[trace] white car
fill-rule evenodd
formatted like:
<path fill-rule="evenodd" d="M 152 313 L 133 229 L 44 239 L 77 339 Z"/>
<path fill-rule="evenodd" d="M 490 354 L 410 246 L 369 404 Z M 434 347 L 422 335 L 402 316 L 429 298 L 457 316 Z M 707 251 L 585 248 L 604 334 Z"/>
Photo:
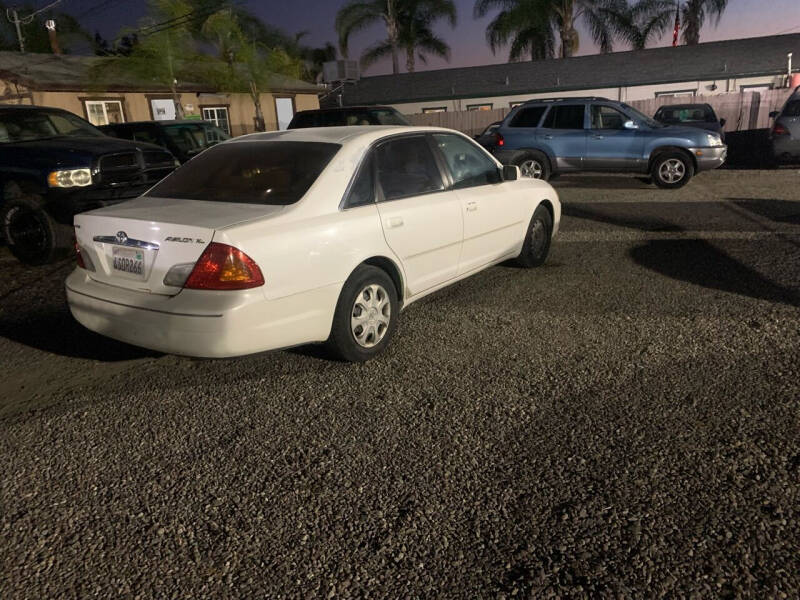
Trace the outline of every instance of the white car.
<path fill-rule="evenodd" d="M 436 128 L 371 126 L 307 129 L 247 135 L 216 145 L 189 161 L 138 199 L 77 215 L 74 220 L 79 267 L 65 280 L 68 303 L 75 318 L 90 330 L 125 342 L 163 352 L 200 357 L 227 357 L 326 341 L 338 356 L 349 361 L 366 361 L 386 348 L 396 328 L 400 311 L 422 297 L 499 262 L 513 259 L 531 268 L 545 261 L 562 212 L 556 192 L 544 181 L 518 178 L 518 167 L 503 167 L 472 139 L 454 131 Z"/>

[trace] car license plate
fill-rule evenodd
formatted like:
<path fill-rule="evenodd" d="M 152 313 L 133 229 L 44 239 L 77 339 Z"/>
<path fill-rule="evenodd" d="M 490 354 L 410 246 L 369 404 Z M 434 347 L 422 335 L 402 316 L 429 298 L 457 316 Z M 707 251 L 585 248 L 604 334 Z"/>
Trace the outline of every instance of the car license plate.
<path fill-rule="evenodd" d="M 112 250 L 112 267 L 114 271 L 120 272 L 140 279 L 144 279 L 144 254 L 143 250 L 135 249 L 114 247 Z"/>

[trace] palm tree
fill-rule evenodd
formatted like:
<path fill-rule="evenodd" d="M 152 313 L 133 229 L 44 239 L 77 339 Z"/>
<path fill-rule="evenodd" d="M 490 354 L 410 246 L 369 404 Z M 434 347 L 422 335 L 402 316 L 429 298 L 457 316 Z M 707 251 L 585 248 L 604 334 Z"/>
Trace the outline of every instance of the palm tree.
<path fill-rule="evenodd" d="M 558 56 L 564 58 L 572 56 L 579 50 L 579 35 L 575 25 L 581 21 L 589 30 L 594 41 L 604 53 L 613 50 L 614 31 L 611 25 L 612 14 L 622 12 L 626 0 L 476 0 L 474 12 L 476 18 L 482 18 L 495 8 L 501 10 L 487 28 L 487 39 L 493 51 L 510 42 L 510 60 L 521 60 L 529 54 L 532 59 L 549 58 L 554 55 L 556 32 L 561 44 Z"/>
<path fill-rule="evenodd" d="M 431 54 L 449 60 L 450 47 L 434 33 L 432 28 L 435 22 L 445 17 L 451 26 L 455 26 L 457 15 L 455 6 L 452 0 L 401 0 L 398 6 L 398 34 L 397 47 L 406 53 L 406 67 L 408 72 L 414 72 L 417 58 L 423 63 L 427 62 L 426 54 Z M 361 62 L 364 68 L 393 52 L 390 40 L 386 39 L 367 49 L 362 55 Z"/>
<path fill-rule="evenodd" d="M 609 20 L 616 35 L 631 45 L 632 49 L 639 50 L 646 48 L 649 42 L 659 39 L 669 28 L 673 21 L 676 9 L 674 0 L 637 0 L 633 5 L 624 3 L 620 10 L 609 15 Z"/>
<path fill-rule="evenodd" d="M 687 0 L 681 10 L 683 26 L 683 40 L 686 45 L 695 45 L 699 43 L 700 37 L 700 32 L 707 18 L 713 19 L 715 27 L 718 24 L 728 4 L 728 0 Z"/>
<path fill-rule="evenodd" d="M 371 47 L 362 55 L 362 61 L 366 66 L 385 56 L 391 55 L 393 74 L 400 72 L 399 59 L 401 49 L 406 52 L 408 69 L 413 72 L 415 64 L 415 57 L 419 51 L 423 62 L 425 57 L 421 53 L 426 52 L 445 57 L 449 57 L 449 47 L 433 33 L 432 26 L 438 20 L 444 17 L 454 26 L 456 19 L 456 10 L 453 0 L 350 0 L 337 14 L 335 26 L 339 35 L 340 53 L 347 58 L 349 37 L 353 34 L 370 26 L 377 22 L 383 22 L 387 32 L 387 38 Z"/>

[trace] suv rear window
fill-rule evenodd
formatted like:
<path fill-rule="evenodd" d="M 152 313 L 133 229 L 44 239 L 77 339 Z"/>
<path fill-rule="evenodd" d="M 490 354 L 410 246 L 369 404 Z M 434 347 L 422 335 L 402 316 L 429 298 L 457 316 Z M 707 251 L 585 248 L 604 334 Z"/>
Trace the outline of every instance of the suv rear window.
<path fill-rule="evenodd" d="M 538 107 L 521 108 L 515 118 L 513 118 L 509 126 L 512 127 L 537 127 L 546 109 L 546 106 L 536 106 Z"/>
<path fill-rule="evenodd" d="M 343 109 L 339 110 L 321 111 L 317 112 L 311 111 L 297 114 L 289 125 L 289 129 L 319 127 L 369 125 L 409 125 L 408 121 L 401 115 L 392 109 Z"/>
<path fill-rule="evenodd" d="M 237 203 L 276 205 L 292 204 L 301 199 L 340 148 L 339 144 L 310 142 L 269 141 L 265 142 L 236 142 L 217 145 L 200 154 L 178 169 L 148 192 L 146 196 Z"/>

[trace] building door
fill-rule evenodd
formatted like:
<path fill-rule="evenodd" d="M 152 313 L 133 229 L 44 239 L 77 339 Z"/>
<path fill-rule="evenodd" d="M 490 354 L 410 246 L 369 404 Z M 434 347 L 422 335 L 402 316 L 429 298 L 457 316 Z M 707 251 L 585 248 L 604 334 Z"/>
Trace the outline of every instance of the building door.
<path fill-rule="evenodd" d="M 174 120 L 176 117 L 176 112 L 174 100 L 170 98 L 164 99 L 150 99 L 151 110 L 154 120 Z"/>
<path fill-rule="evenodd" d="M 292 98 L 279 97 L 275 99 L 278 127 L 279 130 L 286 130 L 294 115 L 294 99 Z"/>
<path fill-rule="evenodd" d="M 202 107 L 202 113 L 203 119 L 212 123 L 224 131 L 229 135 L 231 134 L 228 109 L 227 107 L 223 106 L 219 107 Z"/>

